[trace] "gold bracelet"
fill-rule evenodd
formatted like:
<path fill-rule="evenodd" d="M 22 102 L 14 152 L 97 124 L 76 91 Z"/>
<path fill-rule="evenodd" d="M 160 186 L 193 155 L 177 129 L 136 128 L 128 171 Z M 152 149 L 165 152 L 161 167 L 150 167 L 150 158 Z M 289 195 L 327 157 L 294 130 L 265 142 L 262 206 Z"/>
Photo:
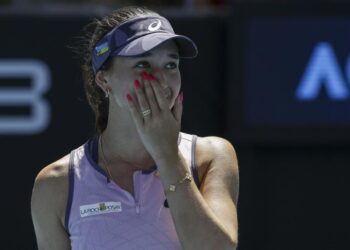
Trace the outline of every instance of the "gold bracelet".
<path fill-rule="evenodd" d="M 192 177 L 190 173 L 188 172 L 187 172 L 184 178 L 180 180 L 177 184 L 170 184 L 168 189 L 166 190 L 165 194 L 168 194 L 170 192 L 175 192 L 178 185 L 182 184 L 184 181 L 188 180 L 190 182 L 192 181 Z"/>

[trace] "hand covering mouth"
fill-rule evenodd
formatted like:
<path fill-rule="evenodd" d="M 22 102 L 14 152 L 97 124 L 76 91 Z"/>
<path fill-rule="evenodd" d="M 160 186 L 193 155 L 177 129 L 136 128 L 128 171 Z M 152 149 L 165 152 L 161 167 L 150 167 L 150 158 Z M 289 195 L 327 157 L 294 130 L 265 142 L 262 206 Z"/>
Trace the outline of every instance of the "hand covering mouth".
<path fill-rule="evenodd" d="M 170 88 L 169 87 L 163 90 L 163 91 L 166 98 L 170 100 L 172 95 L 172 92 Z"/>

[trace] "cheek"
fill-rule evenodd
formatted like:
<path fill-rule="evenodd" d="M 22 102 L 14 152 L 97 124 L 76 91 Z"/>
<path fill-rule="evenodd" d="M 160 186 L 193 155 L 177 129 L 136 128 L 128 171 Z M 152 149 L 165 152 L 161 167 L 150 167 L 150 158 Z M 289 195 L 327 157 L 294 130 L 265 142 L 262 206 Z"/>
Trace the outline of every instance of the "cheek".
<path fill-rule="evenodd" d="M 131 93 L 134 92 L 134 80 L 138 78 L 132 74 L 119 73 L 117 77 L 117 75 L 113 78 L 115 79 L 113 83 L 112 82 L 112 87 L 114 94 L 114 95 L 118 96 L 123 95 L 124 97 L 127 93 Z"/>
<path fill-rule="evenodd" d="M 173 75 L 169 78 L 169 82 L 172 87 L 173 85 L 173 88 L 178 89 L 182 88 L 181 87 L 181 78 L 180 73 L 178 73 Z"/>
<path fill-rule="evenodd" d="M 181 77 L 179 73 L 175 78 L 174 80 L 174 84 L 177 89 L 180 90 L 182 84 L 181 79 Z"/>

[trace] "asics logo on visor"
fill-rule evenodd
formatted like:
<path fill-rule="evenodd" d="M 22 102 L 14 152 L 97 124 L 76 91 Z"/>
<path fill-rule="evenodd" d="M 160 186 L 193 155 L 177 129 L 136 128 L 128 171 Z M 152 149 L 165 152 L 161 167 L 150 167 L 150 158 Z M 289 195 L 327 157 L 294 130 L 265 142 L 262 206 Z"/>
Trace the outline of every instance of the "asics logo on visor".
<path fill-rule="evenodd" d="M 161 22 L 158 18 L 157 20 L 153 22 L 148 26 L 148 30 L 150 31 L 154 31 L 158 30 L 161 26 Z"/>

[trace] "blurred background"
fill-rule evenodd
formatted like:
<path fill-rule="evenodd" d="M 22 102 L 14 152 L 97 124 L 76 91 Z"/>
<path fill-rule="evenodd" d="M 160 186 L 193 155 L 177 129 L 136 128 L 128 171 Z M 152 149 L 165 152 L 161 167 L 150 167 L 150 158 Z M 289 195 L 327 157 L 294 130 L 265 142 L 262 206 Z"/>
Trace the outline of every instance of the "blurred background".
<path fill-rule="evenodd" d="M 264 0 L 149 0 L 145 1 L 129 0 L 0 0 L 0 149 L 2 153 L 2 170 L 1 193 L 3 210 L 1 249 L 36 249 L 35 237 L 30 214 L 30 200 L 34 179 L 40 169 L 76 148 L 94 134 L 94 118 L 85 98 L 80 71 L 80 60 L 71 49 L 79 40 L 83 27 L 93 19 L 107 14 L 113 9 L 127 5 L 145 5 L 165 16 L 171 21 L 176 32 L 190 37 L 198 44 L 199 56 L 194 60 L 182 60 L 181 65 L 184 95 L 183 132 L 205 136 L 216 135 L 228 139 L 236 148 L 240 169 L 240 197 L 238 206 L 240 250 L 320 250 L 349 249 L 350 229 L 349 231 L 350 121 L 350 3 L 337 0 L 320 1 Z"/>

